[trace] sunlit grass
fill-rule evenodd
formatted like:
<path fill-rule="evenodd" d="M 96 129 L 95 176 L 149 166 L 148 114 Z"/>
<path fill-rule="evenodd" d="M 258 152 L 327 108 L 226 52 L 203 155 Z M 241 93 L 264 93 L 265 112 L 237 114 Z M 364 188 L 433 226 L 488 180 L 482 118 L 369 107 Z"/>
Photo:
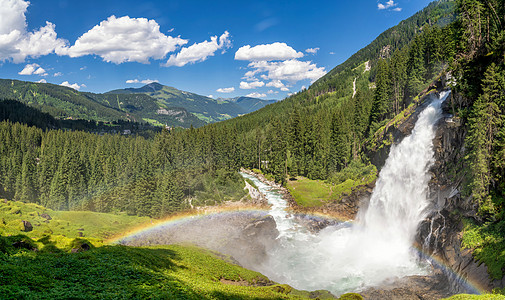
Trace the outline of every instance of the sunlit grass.
<path fill-rule="evenodd" d="M 10 235 L 25 234 L 30 237 L 36 239 L 49 235 L 53 237 L 59 246 L 64 247 L 68 240 L 76 238 L 81 236 L 89 239 L 95 245 L 101 245 L 105 239 L 118 234 L 134 227 L 151 222 L 150 217 L 142 217 L 130 216 L 123 214 L 114 214 L 100 213 L 85 211 L 54 211 L 33 203 L 24 203 L 16 201 L 10 201 L 0 200 L 0 235 L 6 236 Z M 25 232 L 22 221 L 29 221 L 33 228 L 33 231 Z M 43 217 L 43 213 L 49 215 L 51 219 L 49 220 Z"/>

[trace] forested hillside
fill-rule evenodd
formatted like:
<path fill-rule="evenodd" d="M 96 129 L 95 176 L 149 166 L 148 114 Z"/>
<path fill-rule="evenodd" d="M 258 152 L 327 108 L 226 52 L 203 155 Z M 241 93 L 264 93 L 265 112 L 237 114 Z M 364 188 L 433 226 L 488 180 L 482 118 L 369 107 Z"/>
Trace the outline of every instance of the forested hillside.
<path fill-rule="evenodd" d="M 210 192 L 219 189 L 238 195 L 240 180 L 234 172 L 240 167 L 257 168 L 283 182 L 287 176 L 301 175 L 314 179 L 322 179 L 338 183 L 372 169 L 368 168 L 369 160 L 366 154 L 385 141 L 377 138 L 376 131 L 412 110 L 419 98 L 413 97 L 429 86 L 433 80 L 450 73 L 456 80 L 455 93 L 459 98 L 453 99 L 455 114 L 468 121 L 469 133 L 467 162 L 473 169 L 468 175 L 469 189 L 481 206 L 484 215 L 499 219 L 502 214 L 503 152 L 501 110 L 503 94 L 503 1 L 459 1 L 433 1 L 427 8 L 384 33 L 368 46 L 304 91 L 245 116 L 195 129 L 162 132 L 153 139 L 109 135 L 97 136 L 79 132 L 43 131 L 18 124 L 2 123 L 0 192 L 8 198 L 41 203 L 49 207 L 64 209 L 83 208 L 101 211 L 119 210 L 141 215 L 159 215 L 186 207 L 188 198 L 202 192 L 214 202 L 223 200 L 225 194 Z M 151 93 L 168 93 L 164 87 L 155 87 Z"/>
<path fill-rule="evenodd" d="M 115 122 L 128 121 L 140 123 L 147 123 L 157 126 L 168 126 L 188 128 L 192 125 L 196 127 L 202 126 L 206 123 L 200 120 L 183 108 L 167 106 L 153 98 L 143 94 L 130 95 L 124 94 L 100 94 L 79 92 L 71 88 L 45 83 L 38 83 L 0 79 L 0 100 L 15 100 L 61 120 L 66 119 L 113 123 Z"/>
<path fill-rule="evenodd" d="M 137 94 L 142 93 L 156 99 L 160 107 L 181 107 L 187 110 L 196 116 L 201 120 L 207 123 L 211 123 L 228 119 L 252 112 L 261 108 L 268 104 L 275 102 L 271 100 L 264 100 L 247 97 L 240 97 L 236 99 L 214 99 L 193 93 L 182 91 L 172 87 L 166 86 L 154 82 L 139 88 L 132 88 L 113 90 L 106 94 Z"/>
<path fill-rule="evenodd" d="M 363 155 L 362 148 L 374 131 L 410 103 L 411 97 L 427 86 L 454 58 L 456 49 L 454 44 L 438 42 L 457 33 L 455 25 L 440 27 L 439 23 L 453 16 L 452 2 L 439 0 L 393 29 L 403 42 L 388 44 L 390 35 L 382 35 L 362 52 L 371 53 L 364 62 L 355 57 L 351 58 L 352 68 L 331 72 L 307 90 L 245 116 L 195 129 L 176 131 L 165 130 L 153 139 L 112 135 L 98 136 L 81 132 L 44 131 L 22 125 L 5 122 L 0 125 L 0 176 L 0 194 L 5 197 L 23 201 L 40 203 L 50 208 L 63 209 L 87 209 L 99 211 L 126 211 L 131 214 L 158 216 L 187 207 L 186 199 L 200 195 L 201 201 L 211 203 L 242 196 L 240 179 L 235 172 L 239 167 L 258 168 L 283 183 L 287 175 L 302 175 L 315 179 L 327 179 L 337 183 L 368 170 L 368 159 Z M 150 84 L 141 91 L 150 94 L 168 106 L 182 95 L 158 84 Z M 112 103 L 115 96 L 106 94 L 98 102 L 109 102 L 112 111 L 120 106 Z M 136 89 L 124 91 L 126 95 L 140 92 Z M 132 103 L 142 98 L 130 95 Z M 73 92 L 80 100 L 84 94 Z"/>
<path fill-rule="evenodd" d="M 115 94 L 107 93 L 103 94 L 87 93 L 83 94 L 93 100 L 104 105 L 127 113 L 138 117 L 143 122 L 147 122 L 154 125 L 161 126 L 168 125 L 174 127 L 178 127 L 189 128 L 191 125 L 195 127 L 201 127 L 207 123 L 199 119 L 194 115 L 190 113 L 184 108 L 180 107 L 168 106 L 161 102 L 145 94 Z"/>
<path fill-rule="evenodd" d="M 69 118 L 102 121 L 135 120 L 124 112 L 119 111 L 109 107 L 104 106 L 90 99 L 74 89 L 52 84 L 27 82 L 15 80 L 4 79 L 0 79 L 0 99 L 7 100 L 16 100 L 58 118 Z"/>

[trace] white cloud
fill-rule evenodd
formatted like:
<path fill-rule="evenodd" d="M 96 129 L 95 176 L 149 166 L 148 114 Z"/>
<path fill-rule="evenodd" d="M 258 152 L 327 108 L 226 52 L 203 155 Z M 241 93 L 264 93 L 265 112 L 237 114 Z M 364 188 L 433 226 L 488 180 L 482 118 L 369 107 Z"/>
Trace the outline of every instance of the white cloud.
<path fill-rule="evenodd" d="M 335 55 L 337 53 L 333 52 L 329 52 L 330 55 Z"/>
<path fill-rule="evenodd" d="M 80 68 L 81 71 L 87 69 L 87 66 L 84 66 Z"/>
<path fill-rule="evenodd" d="M 267 95 L 263 93 L 253 92 L 254 93 L 247 94 L 246 97 L 261 98 L 263 98 L 267 96 Z"/>
<path fill-rule="evenodd" d="M 316 54 L 320 49 L 319 47 L 315 48 L 309 48 L 304 51 L 311 54 Z"/>
<path fill-rule="evenodd" d="M 44 79 L 39 79 L 41 80 L 35 82 L 39 83 L 46 83 L 48 82 Z"/>
<path fill-rule="evenodd" d="M 167 53 L 175 51 L 177 47 L 186 44 L 187 40 L 177 37 L 168 36 L 160 32 L 160 25 L 154 20 L 149 20 L 145 18 L 131 18 L 128 16 L 118 18 L 112 14 L 108 19 L 101 22 L 78 38 L 74 45 L 61 51 L 62 54 L 66 54 L 72 57 L 78 57 L 86 55 L 99 55 L 104 61 L 119 64 L 125 62 L 131 62 L 148 63 L 150 59 L 162 59 L 166 57 Z"/>
<path fill-rule="evenodd" d="M 143 80 L 133 79 L 129 79 L 131 80 L 126 80 L 126 83 L 131 84 L 140 83 L 145 84 L 149 84 L 155 82 L 159 82 L 159 80 L 155 80 L 147 79 Z"/>
<path fill-rule="evenodd" d="M 216 51 L 220 49 L 224 50 L 231 47 L 231 41 L 229 37 L 229 33 L 230 32 L 226 31 L 219 37 L 219 41 L 217 36 L 212 36 L 210 41 L 205 41 L 200 43 L 196 43 L 188 47 L 182 48 L 180 52 L 175 55 L 173 53 L 170 57 L 165 66 L 176 66 L 181 67 L 189 63 L 194 63 L 206 60 L 209 56 L 213 56 Z"/>
<path fill-rule="evenodd" d="M 213 98 L 215 97 L 211 94 L 211 95 L 206 96 L 209 98 Z"/>
<path fill-rule="evenodd" d="M 79 90 L 82 87 L 86 87 L 83 83 L 83 85 L 76 84 L 78 83 L 71 84 L 67 81 L 65 81 L 60 84 L 62 86 L 63 86 L 75 89 L 75 90 Z"/>
<path fill-rule="evenodd" d="M 236 90 L 235 89 L 234 87 L 230 87 L 228 88 L 218 88 L 216 91 L 220 93 L 230 93 Z"/>
<path fill-rule="evenodd" d="M 285 91 L 289 91 L 290 90 L 286 87 L 282 87 L 281 90 L 282 91 L 287 92 Z"/>
<path fill-rule="evenodd" d="M 259 74 L 259 70 L 250 70 L 252 71 L 247 71 L 242 79 L 245 79 L 249 81 L 256 81 L 259 79 L 255 78 L 255 76 L 258 72 Z"/>
<path fill-rule="evenodd" d="M 28 64 L 17 74 L 22 75 L 35 75 L 46 76 L 48 75 L 45 70 L 35 63 L 31 64 Z"/>
<path fill-rule="evenodd" d="M 264 82 L 260 81 L 247 82 L 241 81 L 240 84 L 240 89 L 254 89 L 259 87 L 263 87 L 265 84 Z"/>
<path fill-rule="evenodd" d="M 60 72 L 57 72 L 53 74 L 54 77 L 58 77 L 64 75 Z"/>
<path fill-rule="evenodd" d="M 394 0 L 390 0 L 385 3 L 386 4 L 378 3 L 377 6 L 379 10 L 383 10 L 388 9 L 394 7 L 398 5 L 398 3 L 395 3 Z M 400 11 L 403 9 L 399 7 L 397 7 L 391 10 L 396 11 Z"/>
<path fill-rule="evenodd" d="M 271 90 L 267 91 L 267 94 L 277 94 L 280 92 L 276 91 Z"/>
<path fill-rule="evenodd" d="M 256 73 L 267 73 L 260 76 L 266 80 L 285 80 L 291 82 L 296 82 L 302 80 L 309 79 L 313 82 L 320 78 L 322 76 L 326 74 L 324 67 L 318 67 L 310 61 L 299 61 L 295 59 L 278 62 L 270 62 L 262 61 L 249 63 L 248 67 L 255 69 Z"/>
<path fill-rule="evenodd" d="M 274 80 L 272 81 L 267 83 L 266 86 L 269 87 L 273 87 L 281 89 L 281 88 L 285 87 L 284 83 L 283 83 L 279 80 Z"/>
<path fill-rule="evenodd" d="M 299 58 L 304 56 L 302 52 L 298 52 L 289 46 L 285 43 L 276 42 L 272 44 L 265 44 L 259 45 L 252 47 L 249 45 L 243 46 L 236 51 L 235 56 L 235 60 L 262 61 L 281 60 L 285 60 L 290 59 Z"/>
<path fill-rule="evenodd" d="M 46 25 L 32 32 L 28 32 L 25 14 L 29 4 L 29 1 L 17 0 L 0 0 L 0 61 L 11 60 L 15 63 L 21 63 L 28 57 L 36 58 L 40 56 L 55 53 L 59 54 L 61 50 L 66 47 L 68 41 L 58 38 L 55 29 L 55 25 L 46 21 Z"/>

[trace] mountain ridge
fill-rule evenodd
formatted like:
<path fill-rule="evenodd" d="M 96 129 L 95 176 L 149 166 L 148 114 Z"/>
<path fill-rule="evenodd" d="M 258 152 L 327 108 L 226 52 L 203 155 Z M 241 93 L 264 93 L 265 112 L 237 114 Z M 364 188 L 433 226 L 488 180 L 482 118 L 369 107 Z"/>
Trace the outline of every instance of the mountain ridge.
<path fill-rule="evenodd" d="M 112 90 L 103 94 L 144 94 L 156 99 L 158 104 L 162 107 L 180 107 L 184 108 L 191 113 L 195 115 L 201 120 L 210 123 L 226 120 L 252 112 L 276 101 L 274 100 L 265 100 L 244 96 L 232 98 L 219 98 L 215 99 L 187 91 L 183 91 L 173 87 L 160 84 L 161 83 L 153 82 L 138 88 L 129 88 Z"/>

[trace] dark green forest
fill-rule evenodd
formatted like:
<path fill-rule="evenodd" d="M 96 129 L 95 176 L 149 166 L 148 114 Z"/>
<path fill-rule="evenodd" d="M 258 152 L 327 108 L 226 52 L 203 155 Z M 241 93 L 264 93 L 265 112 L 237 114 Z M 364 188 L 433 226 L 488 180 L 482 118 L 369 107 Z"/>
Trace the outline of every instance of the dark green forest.
<path fill-rule="evenodd" d="M 455 114 L 463 119 L 468 129 L 466 158 L 468 189 L 485 220 L 498 220 L 503 217 L 504 157 L 505 130 L 503 116 L 505 88 L 504 72 L 504 5 L 502 0 L 478 1 L 435 1 L 422 11 L 380 35 L 376 40 L 313 84 L 310 88 L 281 101 L 244 116 L 198 128 L 175 131 L 164 130 L 151 138 L 110 134 L 99 135 L 76 131 L 53 130 L 5 121 L 0 124 L 0 196 L 27 202 L 33 202 L 57 209 L 85 209 L 103 212 L 125 211 L 131 214 L 157 217 L 188 207 L 190 199 L 197 198 L 205 204 L 243 196 L 241 180 L 237 172 L 240 167 L 260 169 L 282 184 L 288 176 L 302 176 L 334 182 L 342 179 L 337 174 L 343 170 L 365 168 L 370 162 L 368 155 L 382 143 L 375 134 L 405 110 L 418 104 L 416 95 L 427 90 L 433 81 L 450 74 L 454 80 L 452 101 Z"/>

